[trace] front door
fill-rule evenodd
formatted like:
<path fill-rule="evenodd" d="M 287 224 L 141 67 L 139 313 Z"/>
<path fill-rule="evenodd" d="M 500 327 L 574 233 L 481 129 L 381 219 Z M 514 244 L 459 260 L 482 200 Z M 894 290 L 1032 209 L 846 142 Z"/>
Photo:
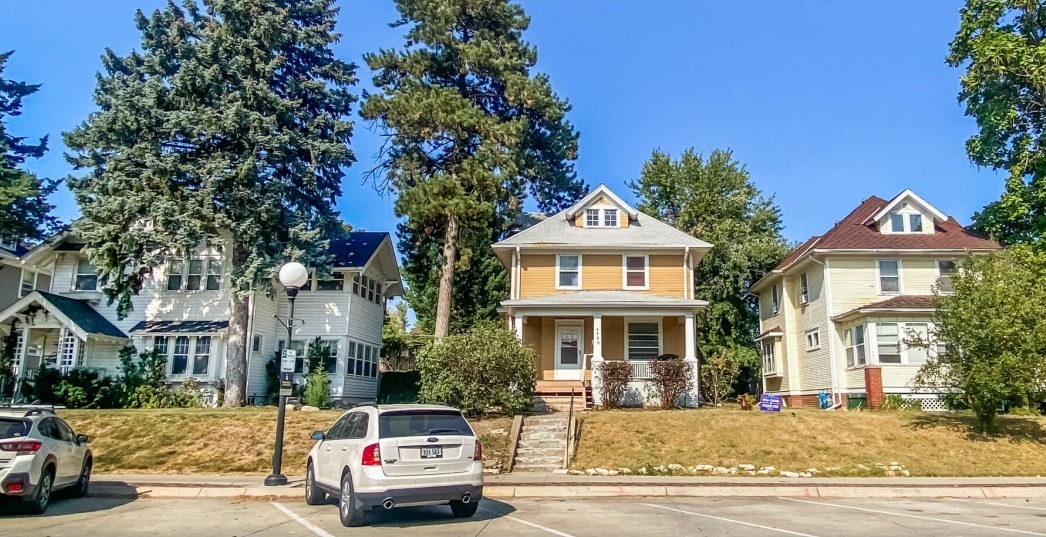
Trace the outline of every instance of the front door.
<path fill-rule="evenodd" d="M 556 348 L 554 380 L 582 380 L 583 375 L 582 366 L 584 349 L 583 348 L 583 326 L 580 322 L 576 324 L 561 324 L 556 327 Z"/>

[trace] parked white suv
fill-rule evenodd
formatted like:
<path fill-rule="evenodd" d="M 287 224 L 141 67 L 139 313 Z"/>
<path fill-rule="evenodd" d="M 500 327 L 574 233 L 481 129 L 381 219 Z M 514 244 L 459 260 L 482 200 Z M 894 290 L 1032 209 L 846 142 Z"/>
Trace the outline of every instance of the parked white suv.
<path fill-rule="evenodd" d="M 324 503 L 327 493 L 339 499 L 341 523 L 348 527 L 362 525 L 369 509 L 449 504 L 455 517 L 472 517 L 476 511 L 483 491 L 482 450 L 479 440 L 459 410 L 441 405 L 367 405 L 354 408 L 342 415 L 326 433 L 319 431 L 311 436 L 318 441 L 309 454 L 306 481 L 306 501 L 310 506 Z"/>
<path fill-rule="evenodd" d="M 70 488 L 73 496 L 80 497 L 87 495 L 92 467 L 92 455 L 87 445 L 88 437 L 84 435 L 76 435 L 67 423 L 56 416 L 52 410 L 38 407 L 0 408 L 0 496 L 21 498 L 23 510 L 31 514 L 42 514 L 46 509 L 54 491 Z"/>

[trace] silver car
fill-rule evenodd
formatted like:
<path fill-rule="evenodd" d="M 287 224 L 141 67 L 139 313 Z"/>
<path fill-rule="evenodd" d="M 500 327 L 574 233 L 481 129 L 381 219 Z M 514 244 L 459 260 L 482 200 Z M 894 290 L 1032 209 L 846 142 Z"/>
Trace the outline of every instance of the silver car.
<path fill-rule="evenodd" d="M 93 460 L 86 435 L 76 435 L 66 422 L 55 415 L 52 409 L 40 407 L 0 408 L 0 496 L 22 499 L 21 510 L 30 514 L 42 514 L 46 509 L 54 492 L 63 489 L 71 489 L 72 496 L 81 497 L 87 494 L 90 480 Z"/>

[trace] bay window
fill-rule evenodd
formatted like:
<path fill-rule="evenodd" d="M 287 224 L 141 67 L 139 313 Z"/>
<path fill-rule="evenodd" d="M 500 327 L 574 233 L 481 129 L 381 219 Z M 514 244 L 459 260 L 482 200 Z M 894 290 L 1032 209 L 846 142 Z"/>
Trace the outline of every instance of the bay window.
<path fill-rule="evenodd" d="M 846 350 L 847 364 L 848 367 L 853 367 L 866 365 L 867 361 L 865 345 L 865 329 L 864 325 L 858 325 L 844 331 L 844 345 Z"/>
<path fill-rule="evenodd" d="M 196 338 L 193 365 L 193 375 L 206 375 L 209 370 L 210 346 L 211 340 L 210 336 L 202 336 Z"/>
<path fill-rule="evenodd" d="M 173 352 L 171 359 L 171 375 L 183 375 L 187 374 L 188 367 L 189 345 L 189 337 L 185 336 L 176 336 Z"/>
<path fill-rule="evenodd" d="M 878 358 L 879 363 L 894 364 L 899 364 L 903 361 L 901 359 L 900 338 L 899 327 L 897 323 L 878 323 L 876 326 L 876 335 Z"/>
<path fill-rule="evenodd" d="M 763 341 L 761 344 L 763 363 L 763 371 L 764 375 L 776 373 L 776 363 L 774 351 L 774 343 L 771 341 Z"/>

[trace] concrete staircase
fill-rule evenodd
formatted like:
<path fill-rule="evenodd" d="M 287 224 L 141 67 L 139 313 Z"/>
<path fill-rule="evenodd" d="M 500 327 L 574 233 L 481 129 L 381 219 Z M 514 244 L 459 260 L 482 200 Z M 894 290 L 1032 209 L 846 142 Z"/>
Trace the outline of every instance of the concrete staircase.
<path fill-rule="evenodd" d="M 524 419 L 518 448 L 516 453 L 513 471 L 548 472 L 562 468 L 567 435 L 568 420 L 566 416 L 531 416 Z"/>

